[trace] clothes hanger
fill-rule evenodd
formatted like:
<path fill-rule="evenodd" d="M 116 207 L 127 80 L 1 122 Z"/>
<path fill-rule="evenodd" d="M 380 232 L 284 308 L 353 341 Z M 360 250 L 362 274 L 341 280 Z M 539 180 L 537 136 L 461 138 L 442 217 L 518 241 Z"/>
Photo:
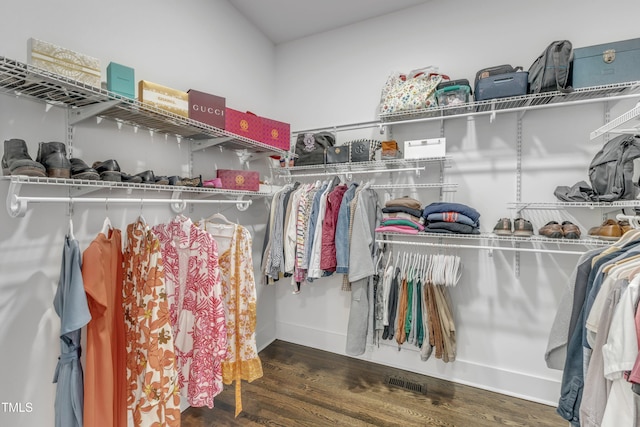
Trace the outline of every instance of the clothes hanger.
<path fill-rule="evenodd" d="M 106 216 L 104 221 L 103 224 L 101 231 L 101 233 L 108 237 L 109 233 L 109 231 L 113 229 L 111 222 L 108 216 Z"/>
<path fill-rule="evenodd" d="M 202 220 L 204 222 L 212 222 L 217 219 L 229 225 L 235 225 L 234 223 L 230 221 L 221 213 L 218 212 L 213 214 L 207 218 Z"/>
<path fill-rule="evenodd" d="M 75 238 L 73 230 L 73 221 L 71 217 L 69 219 L 68 238 L 72 240 L 75 240 Z"/>

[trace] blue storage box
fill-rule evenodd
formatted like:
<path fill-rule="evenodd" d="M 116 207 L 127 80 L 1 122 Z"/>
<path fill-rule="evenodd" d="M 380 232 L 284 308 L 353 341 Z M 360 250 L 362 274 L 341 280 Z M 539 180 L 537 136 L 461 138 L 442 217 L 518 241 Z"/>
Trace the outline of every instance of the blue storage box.
<path fill-rule="evenodd" d="M 588 87 L 635 81 L 640 81 L 640 38 L 602 44 L 574 49 L 574 53 L 572 77 L 572 84 L 574 88 Z"/>
<path fill-rule="evenodd" d="M 494 75 L 478 80 L 475 89 L 475 97 L 476 101 L 516 96 L 527 94 L 528 84 L 528 72 L 524 71 Z"/>
<path fill-rule="evenodd" d="M 129 98 L 135 99 L 135 74 L 133 68 L 112 62 L 110 62 L 107 68 L 107 90 Z"/>

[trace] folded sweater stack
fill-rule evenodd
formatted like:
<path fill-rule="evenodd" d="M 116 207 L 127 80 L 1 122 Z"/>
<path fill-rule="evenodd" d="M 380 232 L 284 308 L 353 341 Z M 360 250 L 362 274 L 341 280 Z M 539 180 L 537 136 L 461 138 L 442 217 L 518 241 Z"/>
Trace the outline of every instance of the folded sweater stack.
<path fill-rule="evenodd" d="M 425 229 L 422 223 L 422 211 L 420 202 L 410 197 L 402 197 L 385 202 L 385 207 L 382 209 L 383 215 L 380 226 L 376 228 L 375 232 L 395 232 L 409 234 L 416 234 Z"/>
<path fill-rule="evenodd" d="M 425 225 L 424 232 L 452 234 L 480 234 L 479 212 L 473 208 L 463 204 L 448 202 L 436 202 L 428 205 L 423 209 L 422 215 L 422 219 Z"/>

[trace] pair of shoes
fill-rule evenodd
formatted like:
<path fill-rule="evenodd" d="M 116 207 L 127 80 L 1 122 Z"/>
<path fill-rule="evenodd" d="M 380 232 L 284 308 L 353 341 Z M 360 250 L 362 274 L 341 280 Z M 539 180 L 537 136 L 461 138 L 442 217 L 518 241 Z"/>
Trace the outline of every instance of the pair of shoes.
<path fill-rule="evenodd" d="M 25 141 L 21 139 L 4 140 L 4 153 L 1 162 L 2 170 L 4 176 L 13 175 L 22 175 L 36 177 L 47 177 L 46 169 L 41 163 L 34 161 L 28 153 L 28 149 Z"/>
<path fill-rule="evenodd" d="M 539 229 L 538 233 L 542 236 L 557 239 L 561 238 L 572 239 L 579 239 L 581 235 L 581 232 L 579 227 L 569 221 L 563 221 L 561 224 L 556 221 L 550 221 L 541 228 Z"/>
<path fill-rule="evenodd" d="M 92 166 L 100 176 L 103 181 L 122 182 L 122 173 L 119 165 L 117 161 L 113 159 L 110 159 L 102 162 L 98 161 L 94 162 Z"/>
<path fill-rule="evenodd" d="M 213 179 L 204 181 L 203 184 L 204 187 L 206 187 L 221 188 L 222 186 L 222 182 L 220 178 L 215 178 Z"/>
<path fill-rule="evenodd" d="M 189 178 L 182 178 L 182 184 L 183 186 L 194 187 L 202 187 L 203 185 L 202 179 L 201 176 L 197 176 L 199 177 Z"/>
<path fill-rule="evenodd" d="M 589 229 L 588 234 L 589 236 L 605 240 L 617 240 L 625 233 L 632 229 L 628 221 L 617 221 L 613 219 L 606 219 L 600 226 L 596 226 Z"/>
<path fill-rule="evenodd" d="M 61 178 L 71 178 L 71 165 L 70 161 L 67 157 L 66 148 L 65 144 L 61 142 L 40 142 L 39 145 L 36 161 L 45 167 L 48 177 Z"/>
<path fill-rule="evenodd" d="M 93 168 L 88 166 L 82 159 L 76 158 L 71 158 L 70 161 L 71 169 L 70 167 L 71 179 L 90 180 L 100 180 L 100 175 L 97 170 Z"/>
<path fill-rule="evenodd" d="M 531 222 L 523 218 L 517 218 L 513 221 L 513 225 L 509 218 L 501 218 L 493 228 L 493 233 L 500 236 L 521 236 L 528 237 L 533 235 L 533 226 Z"/>

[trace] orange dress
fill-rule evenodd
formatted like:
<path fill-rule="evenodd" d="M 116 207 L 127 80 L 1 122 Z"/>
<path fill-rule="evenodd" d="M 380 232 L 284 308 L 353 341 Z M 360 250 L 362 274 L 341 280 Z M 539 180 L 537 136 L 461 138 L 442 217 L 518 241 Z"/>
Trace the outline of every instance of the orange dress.
<path fill-rule="evenodd" d="M 123 261 L 120 230 L 112 229 L 107 237 L 101 232 L 83 253 L 82 274 L 89 308 L 92 318 L 87 327 L 87 350 L 84 389 L 84 427 L 127 427 L 126 376 L 126 355 L 124 333 L 124 319 L 122 301 Z"/>

